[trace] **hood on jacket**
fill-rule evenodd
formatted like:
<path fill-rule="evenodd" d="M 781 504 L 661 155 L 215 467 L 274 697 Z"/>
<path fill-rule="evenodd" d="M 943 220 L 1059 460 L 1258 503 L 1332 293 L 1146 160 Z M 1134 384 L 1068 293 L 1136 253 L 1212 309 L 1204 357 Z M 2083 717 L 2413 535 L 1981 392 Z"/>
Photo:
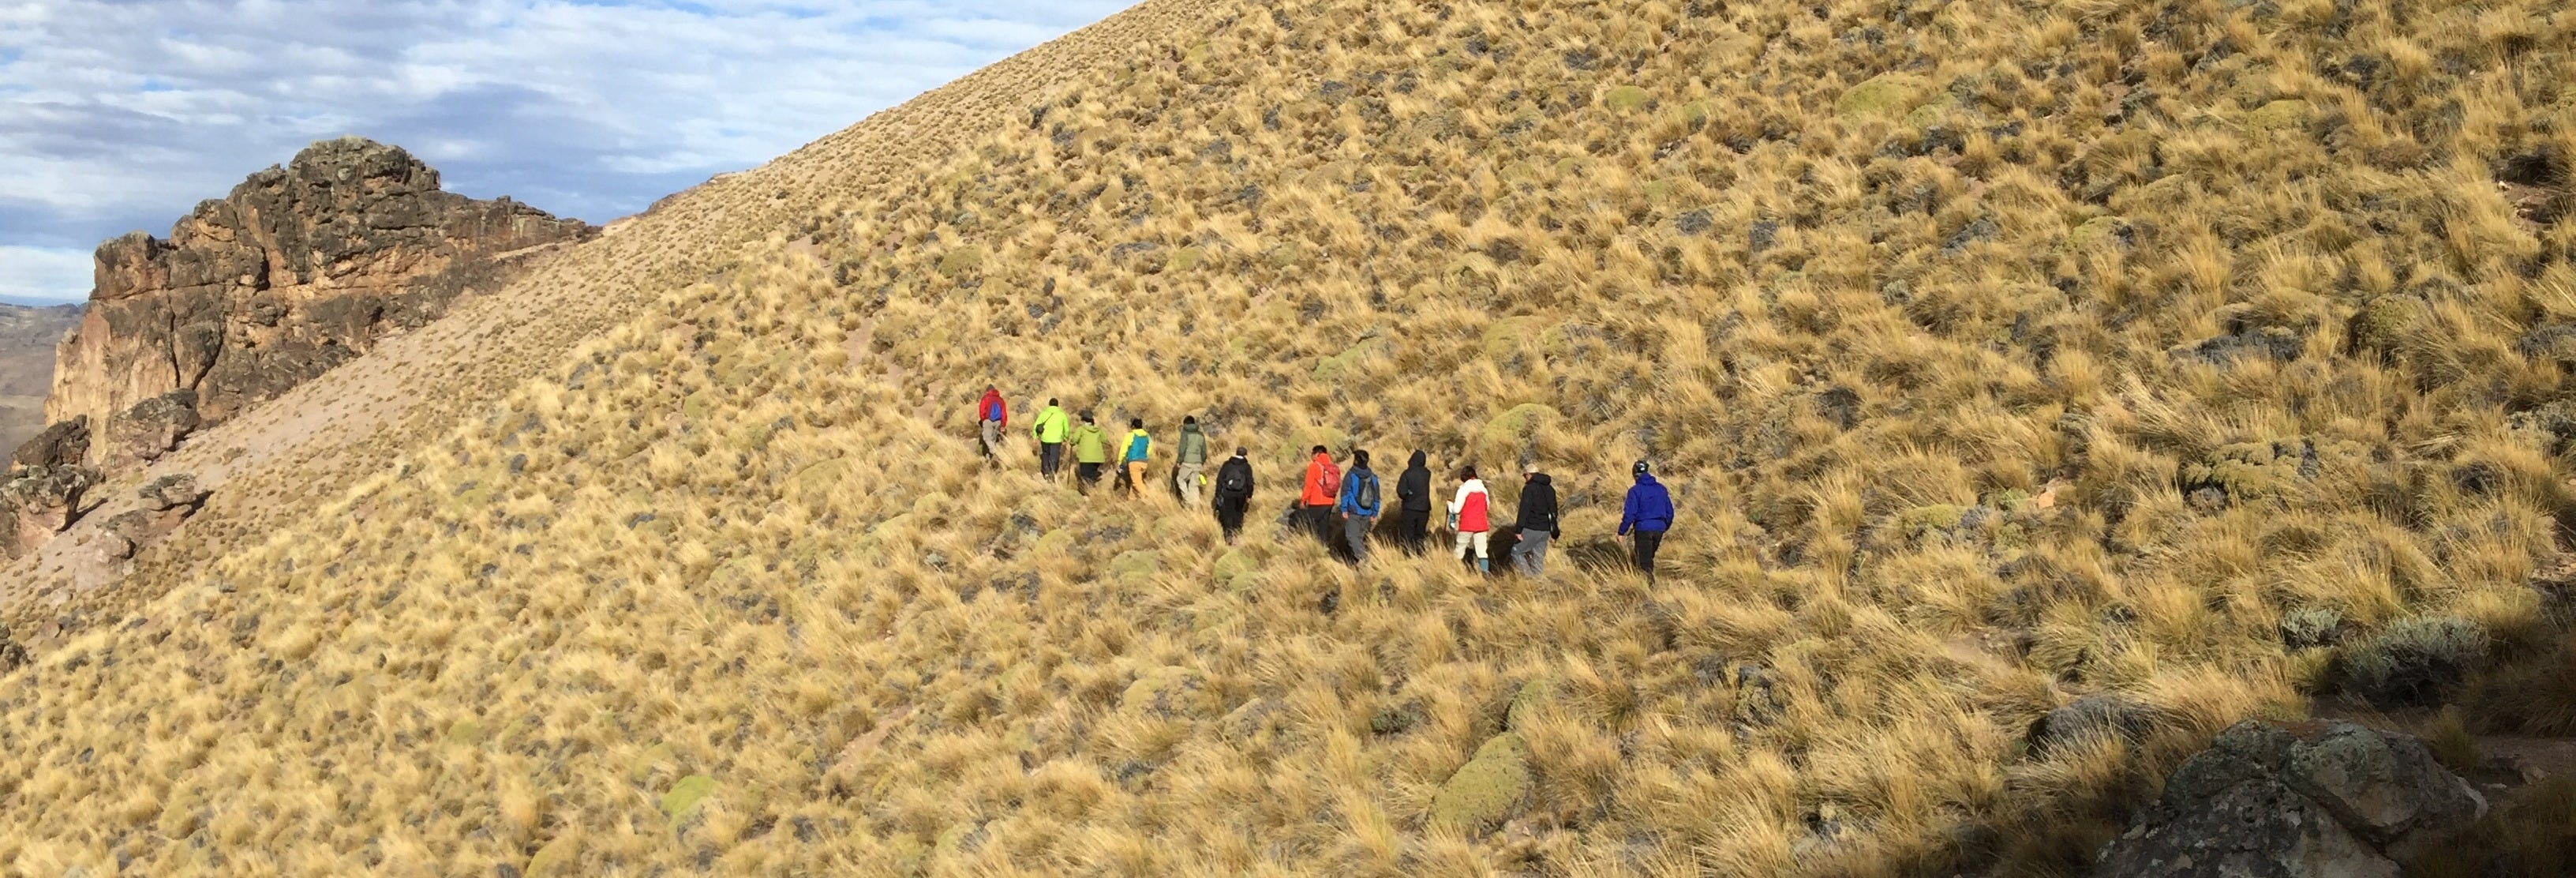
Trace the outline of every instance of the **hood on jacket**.
<path fill-rule="evenodd" d="M 1651 472 L 1646 473 L 1638 473 L 1635 478 L 1635 484 L 1642 485 L 1659 485 L 1660 483 Z"/>
<path fill-rule="evenodd" d="M 1194 423 L 1188 423 L 1181 426 L 1181 432 L 1185 435 L 1201 434 L 1203 432 L 1201 425 Z"/>
<path fill-rule="evenodd" d="M 1530 475 L 1528 483 L 1532 485 L 1551 485 L 1551 478 L 1548 474 L 1542 473 Z"/>
<path fill-rule="evenodd" d="M 1427 452 L 1416 450 L 1411 455 L 1408 461 L 1408 468 L 1427 468 Z"/>

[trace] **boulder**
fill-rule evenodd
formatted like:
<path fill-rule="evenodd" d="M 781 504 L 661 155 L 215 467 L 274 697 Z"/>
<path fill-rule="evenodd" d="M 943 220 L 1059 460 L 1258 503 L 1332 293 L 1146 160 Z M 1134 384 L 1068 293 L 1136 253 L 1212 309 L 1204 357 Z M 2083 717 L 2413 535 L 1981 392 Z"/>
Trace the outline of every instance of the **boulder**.
<path fill-rule="evenodd" d="M 21 470 L 0 486 L 0 548 L 12 559 L 20 557 L 70 526 L 79 517 L 82 495 L 101 480 L 97 471 L 75 466 L 58 465 Z"/>
<path fill-rule="evenodd" d="M 68 465 L 75 466 L 84 463 L 90 444 L 89 419 L 85 416 L 76 416 L 71 420 L 53 424 L 17 447 L 11 461 L 16 467 L 37 468 Z"/>
<path fill-rule="evenodd" d="M 181 473 L 159 477 L 138 490 L 138 496 L 144 503 L 146 509 L 156 512 L 183 509 L 192 512 L 206 501 L 211 492 L 199 486 L 193 474 Z"/>
<path fill-rule="evenodd" d="M 1534 782 L 1529 750 L 1519 733 L 1505 732 L 1486 741 L 1471 759 L 1454 773 L 1434 796 L 1429 816 L 1431 824 L 1468 833 L 1484 832 L 1504 821 L 1528 803 Z"/>
<path fill-rule="evenodd" d="M 2097 876 L 2201 876 L 2237 878 L 2334 878 L 2401 875 L 2400 863 L 2428 854 L 2455 837 L 2484 814 L 2485 801 L 2460 778 L 2440 766 L 2419 739 L 2336 720 L 2287 724 L 2248 720 L 2219 735 L 2210 748 L 2187 761 L 2168 779 L 2161 797 L 2101 852 Z"/>
<path fill-rule="evenodd" d="M 192 390 L 182 389 L 145 400 L 112 417 L 108 423 L 106 465 L 113 467 L 133 466 L 150 462 L 177 448 L 180 442 L 200 426 L 201 420 L 196 410 L 197 394 Z"/>

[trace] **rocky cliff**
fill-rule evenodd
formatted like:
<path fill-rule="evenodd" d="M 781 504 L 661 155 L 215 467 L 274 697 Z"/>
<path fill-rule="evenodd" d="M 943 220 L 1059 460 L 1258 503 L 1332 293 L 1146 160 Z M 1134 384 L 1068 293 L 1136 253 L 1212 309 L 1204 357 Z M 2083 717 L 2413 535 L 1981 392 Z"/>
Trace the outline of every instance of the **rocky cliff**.
<path fill-rule="evenodd" d="M 498 288 L 536 254 L 594 236 L 598 229 L 578 220 L 560 219 L 509 199 L 479 200 L 441 191 L 437 172 L 398 147 L 349 138 L 313 144 L 286 165 L 256 172 L 223 199 L 204 201 L 164 239 L 133 232 L 99 247 L 91 303 L 76 332 L 62 339 L 45 419 L 56 424 L 85 416 L 104 441 L 91 443 L 91 462 L 110 468 L 159 455 L 189 430 L 218 422 L 365 352 L 381 337 L 435 319 L 457 296 Z"/>

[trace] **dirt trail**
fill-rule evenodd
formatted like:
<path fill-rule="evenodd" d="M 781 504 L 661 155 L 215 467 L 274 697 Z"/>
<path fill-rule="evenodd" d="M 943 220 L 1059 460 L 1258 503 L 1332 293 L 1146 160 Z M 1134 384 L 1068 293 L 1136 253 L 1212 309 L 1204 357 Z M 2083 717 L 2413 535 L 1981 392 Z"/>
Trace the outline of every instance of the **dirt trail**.
<path fill-rule="evenodd" d="M 1200 31 L 1213 11 L 1193 0 L 1149 0 L 1101 22 L 968 75 L 753 170 L 723 176 L 665 199 L 643 214 L 612 222 L 615 232 L 559 254 L 530 254 L 543 261 L 518 282 L 491 294 L 456 303 L 447 316 L 417 331 L 385 340 L 367 354 L 196 437 L 160 462 L 99 488 L 84 520 L 31 555 L 0 569 L 0 618 L 37 650 L 80 628 L 120 617 L 135 603 L 202 578 L 213 559 L 343 495 L 407 451 L 478 415 L 521 382 L 556 367 L 577 343 L 625 320 L 664 294 L 716 273 L 748 245 L 809 220 L 841 195 L 898 181 L 929 160 L 966 148 L 987 131 L 1025 120 L 1029 108 L 1095 71 L 1145 59 L 1178 35 Z M 102 522 L 138 504 L 134 491 L 154 477 L 189 472 L 214 493 L 206 508 L 176 533 L 125 562 L 101 556 Z"/>

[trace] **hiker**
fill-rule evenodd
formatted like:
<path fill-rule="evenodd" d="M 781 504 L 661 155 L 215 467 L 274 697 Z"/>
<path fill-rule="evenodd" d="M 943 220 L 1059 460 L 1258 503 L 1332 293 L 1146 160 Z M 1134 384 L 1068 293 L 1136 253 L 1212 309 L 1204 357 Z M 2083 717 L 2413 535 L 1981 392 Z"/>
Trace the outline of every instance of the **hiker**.
<path fill-rule="evenodd" d="M 1073 430 L 1070 438 L 1076 463 L 1077 486 L 1084 494 L 1100 480 L 1103 467 L 1107 460 L 1107 440 L 1104 432 L 1097 426 L 1091 413 L 1087 412 L 1081 415 L 1081 425 Z"/>
<path fill-rule="evenodd" d="M 977 406 L 977 416 L 983 456 L 989 461 L 995 460 L 1007 422 L 1007 405 L 995 386 L 989 384 Z"/>
<path fill-rule="evenodd" d="M 1472 545 L 1478 570 L 1490 573 L 1489 545 L 1490 541 L 1490 496 L 1473 466 L 1468 466 L 1461 473 L 1462 482 L 1448 508 L 1450 528 L 1456 533 L 1453 555 L 1456 560 L 1464 562 Z"/>
<path fill-rule="evenodd" d="M 1214 485 L 1214 505 L 1217 518 L 1227 542 L 1231 544 L 1242 529 L 1245 515 L 1253 495 L 1253 480 L 1246 449 L 1238 446 L 1233 457 L 1219 466 Z"/>
<path fill-rule="evenodd" d="M 1310 462 L 1303 479 L 1299 510 L 1306 526 L 1329 550 L 1335 540 L 1332 525 L 1333 510 L 1338 500 L 1341 474 L 1330 458 L 1327 448 L 1321 444 L 1312 448 Z"/>
<path fill-rule="evenodd" d="M 1122 483 L 1127 489 L 1130 497 L 1141 497 L 1142 486 L 1146 483 L 1145 476 L 1150 455 L 1151 439 L 1144 427 L 1142 418 L 1131 418 L 1131 431 L 1123 440 L 1121 456 L 1122 472 Z"/>
<path fill-rule="evenodd" d="M 1186 416 L 1181 428 L 1174 481 L 1177 491 L 1186 506 L 1196 506 L 1201 499 L 1202 472 L 1208 453 L 1206 437 L 1194 416 Z"/>
<path fill-rule="evenodd" d="M 1523 466 L 1525 485 L 1520 496 L 1516 525 L 1519 539 L 1510 554 L 1515 566 L 1524 576 L 1537 577 L 1543 574 L 1549 542 L 1560 532 L 1557 498 L 1549 476 L 1542 472 L 1535 462 Z"/>
<path fill-rule="evenodd" d="M 1342 479 L 1337 510 L 1343 517 L 1344 536 L 1355 564 L 1366 561 L 1368 536 L 1382 508 L 1381 488 L 1378 478 L 1369 468 L 1370 456 L 1366 450 L 1354 450 L 1352 469 Z"/>
<path fill-rule="evenodd" d="M 1399 547 L 1409 555 L 1420 557 L 1426 550 L 1427 532 L 1432 505 L 1430 486 L 1431 474 L 1427 467 L 1427 453 L 1415 449 L 1406 468 L 1400 476 L 1397 488 L 1399 503 L 1396 537 Z"/>
<path fill-rule="evenodd" d="M 1049 398 L 1044 409 L 1038 416 L 1032 430 L 1033 438 L 1037 441 L 1041 473 L 1043 477 L 1054 478 L 1060 472 L 1064 448 L 1069 426 L 1067 415 L 1060 407 L 1057 399 Z"/>
<path fill-rule="evenodd" d="M 1661 543 L 1672 522 L 1674 511 L 1668 490 L 1653 477 L 1649 462 L 1640 459 L 1633 467 L 1635 482 L 1627 494 L 1618 533 L 1622 537 L 1632 537 L 1633 558 L 1650 588 L 1655 582 L 1655 559 Z"/>

